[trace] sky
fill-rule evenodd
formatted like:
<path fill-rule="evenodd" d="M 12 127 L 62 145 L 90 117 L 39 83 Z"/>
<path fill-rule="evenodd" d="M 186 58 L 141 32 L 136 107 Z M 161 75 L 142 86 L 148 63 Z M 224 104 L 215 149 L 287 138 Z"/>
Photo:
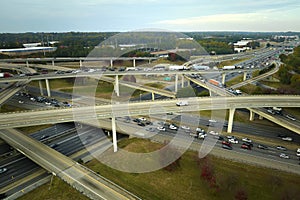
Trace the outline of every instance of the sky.
<path fill-rule="evenodd" d="M 211 0 L 207 1 L 199 0 L 94 0 L 0 0 L 0 32 L 59 32 L 80 31 L 80 32 L 132 31 L 140 29 L 163 29 L 173 31 L 189 32 L 190 31 L 261 31 L 265 32 L 282 31 L 300 31 L 300 0 Z"/>

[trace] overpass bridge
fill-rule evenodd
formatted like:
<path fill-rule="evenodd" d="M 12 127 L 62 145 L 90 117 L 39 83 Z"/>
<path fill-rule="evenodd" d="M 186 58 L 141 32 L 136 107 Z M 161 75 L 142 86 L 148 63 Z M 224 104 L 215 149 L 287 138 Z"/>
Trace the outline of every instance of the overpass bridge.
<path fill-rule="evenodd" d="M 139 199 L 138 197 L 114 184 L 111 182 L 109 182 L 81 165 L 70 158 L 43 144 L 16 130 L 12 129 L 5 130 L 0 130 L 0 137 L 23 154 L 45 169 L 61 179 L 91 199 L 100 200 L 120 200 Z"/>

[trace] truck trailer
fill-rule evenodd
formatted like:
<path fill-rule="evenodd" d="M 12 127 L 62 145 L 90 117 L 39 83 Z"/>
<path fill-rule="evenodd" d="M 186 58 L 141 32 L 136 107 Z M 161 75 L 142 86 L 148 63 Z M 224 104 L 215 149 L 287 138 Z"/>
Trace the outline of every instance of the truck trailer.
<path fill-rule="evenodd" d="M 222 83 L 214 79 L 209 79 L 208 82 L 216 86 L 221 87 L 222 87 Z"/>

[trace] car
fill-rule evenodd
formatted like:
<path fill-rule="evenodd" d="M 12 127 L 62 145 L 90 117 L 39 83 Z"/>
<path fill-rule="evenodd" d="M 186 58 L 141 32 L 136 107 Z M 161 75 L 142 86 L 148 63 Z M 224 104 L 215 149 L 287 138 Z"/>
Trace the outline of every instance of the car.
<path fill-rule="evenodd" d="M 213 119 L 212 119 L 207 120 L 211 123 L 216 123 L 217 121 Z"/>
<path fill-rule="evenodd" d="M 173 124 L 172 124 L 168 127 L 172 130 L 177 130 L 179 128 Z"/>
<path fill-rule="evenodd" d="M 252 140 L 248 138 L 243 138 L 242 141 L 252 143 Z"/>
<path fill-rule="evenodd" d="M 200 128 L 196 128 L 196 132 L 201 133 L 205 133 L 205 130 Z"/>
<path fill-rule="evenodd" d="M 242 143 L 241 148 L 244 149 L 251 150 L 251 147 L 247 145 L 243 144 Z"/>
<path fill-rule="evenodd" d="M 151 127 L 149 127 L 144 130 L 151 132 L 155 132 L 156 131 L 155 128 Z"/>
<path fill-rule="evenodd" d="M 228 141 L 222 141 L 223 146 L 224 145 L 231 146 L 233 145 Z"/>
<path fill-rule="evenodd" d="M 152 122 L 147 120 L 148 121 L 144 121 L 145 124 L 148 125 L 153 125 L 153 123 Z"/>
<path fill-rule="evenodd" d="M 54 148 L 58 146 L 58 144 L 54 143 L 52 144 L 48 147 Z"/>
<path fill-rule="evenodd" d="M 248 142 L 243 142 L 243 144 L 248 146 L 253 147 L 253 144 Z"/>
<path fill-rule="evenodd" d="M 137 123 L 141 122 L 141 120 L 137 118 L 133 119 L 133 122 L 137 122 Z"/>
<path fill-rule="evenodd" d="M 49 135 L 43 135 L 39 138 L 42 140 L 45 139 L 49 137 Z"/>
<path fill-rule="evenodd" d="M 146 121 L 147 119 L 143 117 L 137 118 L 141 121 Z"/>
<path fill-rule="evenodd" d="M 293 141 L 293 138 L 289 137 L 282 137 L 281 139 L 285 141 Z"/>
<path fill-rule="evenodd" d="M 167 128 L 163 127 L 159 126 L 161 127 L 157 127 L 157 130 L 162 131 L 166 131 L 166 129 Z"/>
<path fill-rule="evenodd" d="M 144 126 L 146 125 L 142 122 L 140 122 L 136 125 L 143 126 Z"/>
<path fill-rule="evenodd" d="M 230 142 L 236 144 L 238 144 L 238 140 L 235 138 L 231 138 L 227 140 Z"/>
<path fill-rule="evenodd" d="M 179 101 L 181 102 L 177 102 L 176 105 L 179 106 L 188 106 L 188 102 L 186 101 Z"/>
<path fill-rule="evenodd" d="M 208 135 L 205 133 L 199 133 L 198 138 L 201 139 L 206 139 L 204 138 Z"/>
<path fill-rule="evenodd" d="M 300 148 L 298 148 L 296 152 L 296 155 L 300 157 Z M 299 157 L 299 159 L 300 159 L 300 158 Z"/>
<path fill-rule="evenodd" d="M 7 171 L 7 168 L 3 167 L 4 168 L 0 168 L 0 174 L 1 174 Z"/>
<path fill-rule="evenodd" d="M 295 117 L 289 114 L 286 114 L 285 117 L 293 121 L 297 120 L 296 119 Z"/>
<path fill-rule="evenodd" d="M 283 153 L 280 153 L 279 157 L 281 158 L 288 159 L 289 159 L 289 156 Z"/>
<path fill-rule="evenodd" d="M 229 150 L 232 150 L 232 147 L 227 145 L 222 145 L 222 148 Z"/>
<path fill-rule="evenodd" d="M 173 115 L 173 112 L 168 112 L 165 114 L 169 115 Z"/>
<path fill-rule="evenodd" d="M 287 137 L 287 135 L 285 134 L 278 134 L 278 137 L 282 138 L 283 137 Z"/>
<path fill-rule="evenodd" d="M 288 149 L 284 148 L 286 147 L 280 146 L 275 147 L 279 150 L 287 151 L 286 150 Z"/>
<path fill-rule="evenodd" d="M 259 144 L 257 147 L 257 148 L 266 150 L 267 148 L 268 150 L 268 147 L 262 144 Z"/>
<path fill-rule="evenodd" d="M 24 102 L 25 101 L 19 100 L 18 103 L 23 104 Z"/>
<path fill-rule="evenodd" d="M 190 130 L 190 127 L 186 126 L 181 126 L 182 129 L 186 130 Z"/>
<path fill-rule="evenodd" d="M 212 130 L 208 133 L 215 136 L 218 136 L 219 134 L 219 133 Z"/>

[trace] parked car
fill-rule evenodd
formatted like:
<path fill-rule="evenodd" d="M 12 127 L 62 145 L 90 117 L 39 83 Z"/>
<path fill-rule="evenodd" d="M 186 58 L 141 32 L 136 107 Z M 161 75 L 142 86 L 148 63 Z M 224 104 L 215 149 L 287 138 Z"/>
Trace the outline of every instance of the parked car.
<path fill-rule="evenodd" d="M 168 127 L 172 130 L 177 130 L 179 128 L 173 124 L 172 124 Z"/>
<path fill-rule="evenodd" d="M 4 168 L 0 168 L 0 174 L 1 174 L 7 171 L 7 168 L 3 167 Z"/>
<path fill-rule="evenodd" d="M 231 146 L 233 145 L 228 141 L 222 141 L 223 146 L 224 145 Z"/>
<path fill-rule="evenodd" d="M 166 131 L 166 129 L 167 128 L 163 127 L 160 126 L 156 128 L 160 131 Z"/>
<path fill-rule="evenodd" d="M 227 140 L 230 142 L 236 144 L 238 144 L 238 140 L 235 138 L 231 138 Z"/>

